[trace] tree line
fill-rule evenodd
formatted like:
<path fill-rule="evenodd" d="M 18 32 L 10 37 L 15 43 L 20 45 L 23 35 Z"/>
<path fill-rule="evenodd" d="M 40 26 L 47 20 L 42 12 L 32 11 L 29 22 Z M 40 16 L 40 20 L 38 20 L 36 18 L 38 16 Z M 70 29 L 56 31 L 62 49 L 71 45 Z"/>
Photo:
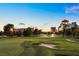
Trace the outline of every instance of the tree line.
<path fill-rule="evenodd" d="M 74 22 L 67 24 L 63 24 L 63 30 L 61 31 L 58 32 L 64 36 L 73 37 L 78 37 L 79 35 L 79 25 L 75 22 Z M 65 20 L 63 21 L 67 21 L 69 20 Z"/>
<path fill-rule="evenodd" d="M 17 30 L 14 28 L 14 24 L 8 24 L 4 26 L 3 29 L 5 31 L 0 31 L 0 36 L 4 35 L 9 36 L 20 36 L 18 37 L 23 36 L 27 36 L 36 35 L 40 35 L 42 31 L 41 29 L 28 27 L 29 28 L 22 29 L 22 31 L 20 30 L 15 31 Z"/>

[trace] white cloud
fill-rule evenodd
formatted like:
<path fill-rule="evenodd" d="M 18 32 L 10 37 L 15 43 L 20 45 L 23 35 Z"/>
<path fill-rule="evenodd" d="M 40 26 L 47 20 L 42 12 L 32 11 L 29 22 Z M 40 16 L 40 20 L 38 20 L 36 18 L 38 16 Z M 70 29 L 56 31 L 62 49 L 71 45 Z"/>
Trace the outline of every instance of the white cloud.
<path fill-rule="evenodd" d="M 75 6 L 72 6 L 65 9 L 65 13 L 79 13 L 79 5 Z"/>

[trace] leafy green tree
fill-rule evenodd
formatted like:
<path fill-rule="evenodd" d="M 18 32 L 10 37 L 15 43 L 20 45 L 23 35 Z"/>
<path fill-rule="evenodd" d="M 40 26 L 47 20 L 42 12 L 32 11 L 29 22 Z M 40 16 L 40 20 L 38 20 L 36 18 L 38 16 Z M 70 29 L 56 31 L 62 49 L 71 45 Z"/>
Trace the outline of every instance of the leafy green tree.
<path fill-rule="evenodd" d="M 28 27 L 25 31 L 24 29 L 23 35 L 26 36 L 31 36 L 33 33 L 33 28 Z"/>
<path fill-rule="evenodd" d="M 4 29 L 5 36 L 6 35 L 8 36 L 12 35 L 12 32 L 14 28 L 14 25 L 12 24 L 9 24 L 5 25 L 3 29 Z"/>
<path fill-rule="evenodd" d="M 36 29 L 35 29 L 33 33 L 34 35 L 38 35 L 40 33 L 38 31 L 40 30 Z"/>
<path fill-rule="evenodd" d="M 35 29 L 33 32 L 34 35 L 40 35 L 42 31 L 38 29 Z"/>
<path fill-rule="evenodd" d="M 0 30 L 0 36 L 4 35 L 3 34 L 2 30 L 1 32 Z"/>
<path fill-rule="evenodd" d="M 66 29 L 69 24 L 68 25 L 64 25 L 63 30 L 64 28 L 63 32 L 63 35 L 70 36 L 70 35 L 74 37 L 77 35 L 78 29 L 77 27 L 79 26 L 75 23 L 71 23 L 73 24 L 70 24 L 70 28 L 68 29 Z"/>
<path fill-rule="evenodd" d="M 18 37 L 22 36 L 22 35 L 21 31 L 17 31 L 16 34 Z"/>

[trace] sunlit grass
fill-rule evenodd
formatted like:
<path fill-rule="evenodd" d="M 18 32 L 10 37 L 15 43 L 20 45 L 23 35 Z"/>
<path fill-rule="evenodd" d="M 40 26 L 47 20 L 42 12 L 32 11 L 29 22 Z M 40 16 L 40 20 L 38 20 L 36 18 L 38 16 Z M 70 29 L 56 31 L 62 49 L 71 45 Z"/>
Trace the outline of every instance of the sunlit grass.
<path fill-rule="evenodd" d="M 48 55 L 47 56 L 62 55 L 72 55 L 70 56 L 75 55 L 79 55 L 79 43 L 75 41 L 76 42 L 70 42 L 66 40 L 68 38 L 64 37 L 53 37 L 55 38 L 47 37 L 48 38 L 44 37 L 12 37 L 14 38 L 9 37 L 7 38 L 0 38 L 0 55 L 16 55 L 14 56 L 19 55 L 28 55 L 26 56 L 31 55 L 35 56 L 36 54 L 36 56 L 39 55 L 39 56 L 42 55 L 40 56 L 46 55 L 44 56 Z M 43 47 L 35 46 L 31 45 L 35 43 L 50 43 L 56 45 L 57 49 L 52 49 Z M 27 42 L 24 44 L 22 43 Z M 26 46 L 23 46 L 24 45 Z M 26 47 L 27 46 L 29 47 Z"/>

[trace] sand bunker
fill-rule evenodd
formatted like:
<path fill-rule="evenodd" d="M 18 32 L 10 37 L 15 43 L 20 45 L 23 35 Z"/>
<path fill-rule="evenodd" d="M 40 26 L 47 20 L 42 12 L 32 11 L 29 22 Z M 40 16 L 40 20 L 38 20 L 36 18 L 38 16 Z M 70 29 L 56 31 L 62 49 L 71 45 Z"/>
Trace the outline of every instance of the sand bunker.
<path fill-rule="evenodd" d="M 57 49 L 56 46 L 57 45 L 49 44 L 41 43 L 39 46 L 45 47 L 53 49 Z"/>
<path fill-rule="evenodd" d="M 70 42 L 76 42 L 70 39 L 65 39 Z"/>

